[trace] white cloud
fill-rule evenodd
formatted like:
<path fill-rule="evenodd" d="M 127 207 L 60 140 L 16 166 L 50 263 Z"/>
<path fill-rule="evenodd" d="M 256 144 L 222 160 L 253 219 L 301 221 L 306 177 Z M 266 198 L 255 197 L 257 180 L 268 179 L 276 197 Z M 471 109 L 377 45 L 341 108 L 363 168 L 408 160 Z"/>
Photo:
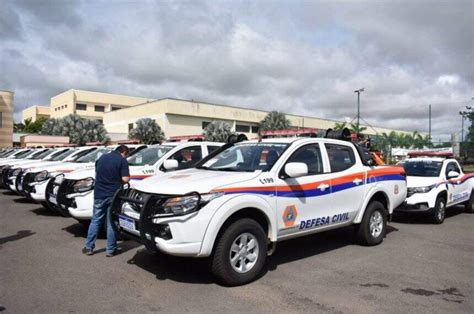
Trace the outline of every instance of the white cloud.
<path fill-rule="evenodd" d="M 21 110 L 28 105 L 48 103 L 50 97 L 69 88 L 88 89 L 156 98 L 176 97 L 265 109 L 276 109 L 292 113 L 342 120 L 356 115 L 355 88 L 366 87 L 361 96 L 362 117 L 371 124 L 409 130 L 427 131 L 427 105 L 433 104 L 433 130 L 435 138 L 449 138 L 449 134 L 460 128 L 458 110 L 469 104 L 474 83 L 473 58 L 473 2 L 461 0 L 455 6 L 443 1 L 418 2 L 402 1 L 374 3 L 365 1 L 334 3 L 325 1 L 303 2 L 222 2 L 192 1 L 117 3 L 112 6 L 107 2 L 74 2 L 54 0 L 39 3 L 33 0 L 6 1 L 6 10 L 11 18 L 0 24 L 0 34 L 9 33 L 0 50 L 0 87 L 15 90 L 17 119 Z M 15 25 L 11 33 L 5 31 Z"/>

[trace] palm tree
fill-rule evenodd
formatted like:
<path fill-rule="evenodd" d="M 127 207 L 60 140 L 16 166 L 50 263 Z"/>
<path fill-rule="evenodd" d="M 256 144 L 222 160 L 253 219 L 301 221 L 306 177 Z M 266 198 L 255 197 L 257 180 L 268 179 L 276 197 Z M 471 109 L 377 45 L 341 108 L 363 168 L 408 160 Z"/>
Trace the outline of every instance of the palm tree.
<path fill-rule="evenodd" d="M 359 125 L 352 123 L 350 125 L 350 130 L 352 133 L 361 134 L 368 129 L 366 128 L 368 127 L 361 126 L 359 123 Z"/>
<path fill-rule="evenodd" d="M 213 122 L 209 123 L 203 131 L 203 134 L 206 141 L 225 142 L 227 141 L 228 137 L 232 134 L 233 134 L 232 130 L 231 125 L 225 122 L 221 121 L 211 121 Z"/>
<path fill-rule="evenodd" d="M 347 123 L 345 122 L 336 122 L 334 128 L 334 130 L 341 130 L 347 127 Z"/>
<path fill-rule="evenodd" d="M 129 138 L 134 139 L 139 139 L 142 143 L 146 144 L 150 144 L 158 142 L 162 142 L 165 138 L 164 133 L 161 128 L 156 122 L 156 121 L 150 118 L 143 118 L 136 121 L 136 127 L 129 131 Z"/>
<path fill-rule="evenodd" d="M 291 127 L 291 122 L 287 119 L 285 114 L 277 111 L 270 111 L 262 121 L 260 121 L 259 128 L 260 131 L 274 130 L 278 130 L 287 129 Z"/>

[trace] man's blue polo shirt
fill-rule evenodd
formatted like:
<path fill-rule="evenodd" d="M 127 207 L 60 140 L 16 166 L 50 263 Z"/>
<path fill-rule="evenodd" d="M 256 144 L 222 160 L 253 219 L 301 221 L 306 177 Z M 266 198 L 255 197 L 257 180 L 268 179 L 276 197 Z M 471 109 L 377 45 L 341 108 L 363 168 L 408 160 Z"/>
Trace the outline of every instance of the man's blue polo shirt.
<path fill-rule="evenodd" d="M 117 151 L 113 151 L 102 156 L 96 161 L 96 178 L 94 190 L 94 198 L 101 199 L 112 197 L 115 193 L 123 185 L 122 178 L 129 176 L 129 166 L 127 160 Z"/>

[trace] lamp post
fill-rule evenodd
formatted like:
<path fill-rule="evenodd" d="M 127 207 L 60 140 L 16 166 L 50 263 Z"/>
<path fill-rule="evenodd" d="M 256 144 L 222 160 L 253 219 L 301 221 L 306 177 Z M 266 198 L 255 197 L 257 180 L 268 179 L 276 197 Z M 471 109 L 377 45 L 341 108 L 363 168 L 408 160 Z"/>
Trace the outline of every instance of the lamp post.
<path fill-rule="evenodd" d="M 359 133 L 360 125 L 360 93 L 364 91 L 364 88 L 361 88 L 356 90 L 353 92 L 357 93 L 357 133 Z"/>

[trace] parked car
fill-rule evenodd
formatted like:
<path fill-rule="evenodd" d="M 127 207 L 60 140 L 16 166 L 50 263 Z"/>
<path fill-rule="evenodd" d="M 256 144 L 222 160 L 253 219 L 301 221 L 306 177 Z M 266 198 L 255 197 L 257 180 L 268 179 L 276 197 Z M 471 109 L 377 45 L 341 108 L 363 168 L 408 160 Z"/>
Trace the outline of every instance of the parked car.
<path fill-rule="evenodd" d="M 428 157 L 418 157 L 408 159 L 403 165 L 407 175 L 407 180 L 408 192 L 406 202 L 395 211 L 400 212 L 423 213 L 431 215 L 433 222 L 440 225 L 445 220 L 447 208 L 460 204 L 464 204 L 467 212 L 473 212 L 474 186 L 474 174 L 464 174 L 462 169 L 457 161 L 452 158 Z"/>
<path fill-rule="evenodd" d="M 72 148 L 58 148 L 56 149 L 47 149 L 39 151 L 34 154 L 23 160 L 20 160 L 14 164 L 10 164 L 9 170 L 7 171 L 5 176 L 2 177 L 3 183 L 6 187 L 12 191 L 17 192 L 17 185 L 16 187 L 17 180 L 24 169 L 32 168 L 36 165 L 47 163 L 48 164 L 51 159 L 71 149 Z"/>
<path fill-rule="evenodd" d="M 102 155 L 110 152 L 115 149 L 118 145 L 110 145 L 112 146 L 100 147 L 94 151 L 70 163 L 59 165 L 60 169 L 46 169 L 49 178 L 46 182 L 42 184 L 42 189 L 44 186 L 44 193 L 41 197 L 44 197 L 44 202 L 46 202 L 48 208 L 56 211 L 64 216 L 69 216 L 69 212 L 59 205 L 57 199 L 57 195 L 60 185 L 64 179 L 66 174 L 78 170 L 91 170 L 95 169 L 95 163 Z M 135 149 L 141 149 L 144 145 L 126 145 L 132 150 L 132 154 Z M 37 195 L 32 197 L 36 200 L 39 196 Z"/>
<path fill-rule="evenodd" d="M 55 179 L 57 176 L 61 177 L 65 173 L 70 172 L 76 169 L 81 168 L 92 167 L 98 155 L 108 152 L 110 150 L 104 147 L 88 146 L 77 148 L 77 152 L 65 158 L 63 162 L 57 164 L 38 167 L 25 171 L 23 175 L 23 194 L 29 199 L 47 206 L 45 195 L 46 188 L 51 179 Z"/>
<path fill-rule="evenodd" d="M 368 160 L 361 148 L 352 142 L 321 138 L 276 138 L 238 142 L 230 142 L 201 161 L 192 169 L 155 175 L 136 184 L 134 188 L 125 188 L 117 193 L 112 204 L 114 225 L 121 234 L 143 242 L 148 250 L 159 251 L 172 255 L 195 257 L 210 257 L 212 272 L 219 281 L 230 286 L 245 284 L 257 278 L 265 262 L 267 255 L 273 253 L 277 242 L 326 230 L 354 225 L 359 243 L 366 245 L 376 245 L 382 242 L 386 232 L 387 219 L 396 207 L 404 201 L 406 196 L 406 183 L 403 167 L 374 166 L 373 159 Z"/>
<path fill-rule="evenodd" d="M 208 142 L 171 142 L 158 145 L 153 145 L 129 157 L 128 160 L 131 175 L 129 184 L 133 187 L 136 183 L 146 178 L 159 173 L 166 172 L 165 166 L 166 160 L 174 160 L 178 161 L 176 170 L 186 169 L 192 167 L 199 161 L 213 151 L 219 148 L 224 143 Z M 69 211 L 70 215 L 81 222 L 88 222 L 92 217 L 93 210 L 95 168 L 81 171 L 76 171 L 66 174 L 59 189 L 57 198 L 58 206 L 65 210 Z"/>

